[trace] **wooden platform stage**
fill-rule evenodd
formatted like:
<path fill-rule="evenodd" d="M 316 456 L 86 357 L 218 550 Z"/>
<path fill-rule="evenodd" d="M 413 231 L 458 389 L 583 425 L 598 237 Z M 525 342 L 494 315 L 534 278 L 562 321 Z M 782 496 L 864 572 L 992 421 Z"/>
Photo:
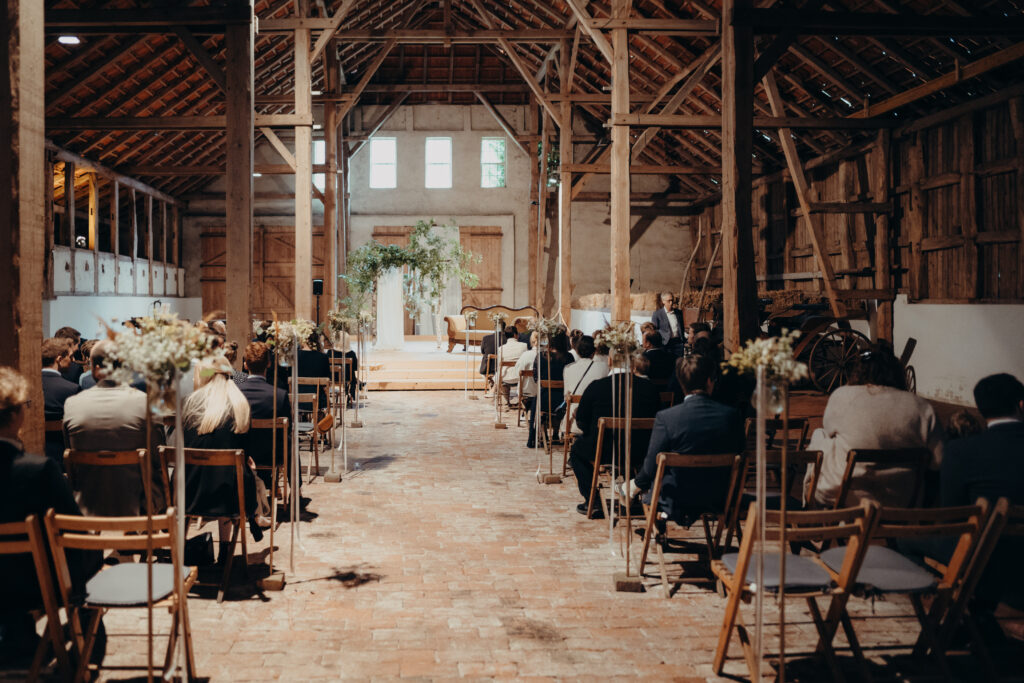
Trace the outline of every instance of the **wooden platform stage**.
<path fill-rule="evenodd" d="M 447 353 L 447 340 L 438 348 L 436 338 L 431 336 L 405 336 L 405 346 L 400 350 L 376 350 L 371 347 L 369 352 L 367 389 L 373 391 L 446 390 L 464 390 L 467 374 L 467 358 L 460 345 L 451 353 Z M 470 359 L 470 381 L 475 382 L 476 390 L 481 393 L 483 386 L 483 379 L 477 372 L 480 362 L 479 348 L 475 346 L 475 352 Z"/>

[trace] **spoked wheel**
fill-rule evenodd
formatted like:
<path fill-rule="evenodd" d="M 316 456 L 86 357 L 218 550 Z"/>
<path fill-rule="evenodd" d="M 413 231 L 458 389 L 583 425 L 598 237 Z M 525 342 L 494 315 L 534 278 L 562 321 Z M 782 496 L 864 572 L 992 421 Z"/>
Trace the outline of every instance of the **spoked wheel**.
<path fill-rule="evenodd" d="M 913 366 L 907 365 L 905 370 L 906 378 L 907 391 L 911 392 L 916 394 L 916 372 Z"/>
<path fill-rule="evenodd" d="M 808 363 L 811 380 L 820 391 L 828 393 L 847 383 L 850 370 L 860 354 L 870 349 L 870 341 L 866 336 L 854 330 L 844 329 L 832 329 L 822 335 L 812 346 Z"/>

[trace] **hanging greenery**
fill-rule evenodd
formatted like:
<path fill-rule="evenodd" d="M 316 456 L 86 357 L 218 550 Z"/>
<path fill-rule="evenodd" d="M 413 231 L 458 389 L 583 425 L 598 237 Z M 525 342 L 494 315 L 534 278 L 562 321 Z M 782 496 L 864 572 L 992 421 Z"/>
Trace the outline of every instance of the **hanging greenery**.
<path fill-rule="evenodd" d="M 560 181 L 560 151 L 557 143 L 549 143 L 546 162 L 541 168 L 542 172 L 546 172 L 547 183 L 548 187 L 554 187 L 559 185 Z M 538 163 L 541 158 L 542 152 L 542 142 L 537 142 L 537 155 Z"/>

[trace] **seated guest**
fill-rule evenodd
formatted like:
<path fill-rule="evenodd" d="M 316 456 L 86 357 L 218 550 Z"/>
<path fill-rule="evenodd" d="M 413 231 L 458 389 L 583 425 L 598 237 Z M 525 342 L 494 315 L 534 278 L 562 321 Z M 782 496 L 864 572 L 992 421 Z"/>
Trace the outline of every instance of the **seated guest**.
<path fill-rule="evenodd" d="M 643 336 L 643 356 L 650 362 L 649 377 L 655 384 L 667 385 L 674 371 L 677 356 L 663 348 L 662 337 L 656 331 Z"/>
<path fill-rule="evenodd" d="M 565 384 L 565 396 L 576 395 L 581 396 L 589 385 L 596 380 L 607 376 L 609 372 L 607 349 L 603 349 L 606 353 L 597 355 L 594 338 L 589 335 L 583 335 L 577 340 L 575 350 L 579 356 L 579 360 L 565 367 L 563 373 L 563 380 Z M 574 423 L 573 430 L 576 434 L 581 433 L 578 425 Z"/>
<path fill-rule="evenodd" d="M 478 373 L 486 377 L 485 395 L 489 394 L 492 387 L 492 378 L 495 370 L 494 360 L 487 357 L 497 353 L 497 348 L 505 343 L 504 328 L 496 342 L 494 333 L 486 335 L 482 338 L 480 348 L 482 357 Z"/>
<path fill-rule="evenodd" d="M 62 327 L 53 334 L 55 338 L 68 340 L 70 346 L 70 350 L 72 361 L 65 367 L 61 369 L 61 374 L 69 381 L 77 383 L 84 370 L 84 366 L 86 359 L 82 357 L 80 348 L 81 344 L 81 333 L 73 327 Z"/>
<path fill-rule="evenodd" d="M 535 418 L 538 405 L 542 415 L 547 414 L 550 421 L 552 438 L 557 440 L 560 417 L 556 409 L 564 403 L 563 389 L 545 388 L 540 387 L 540 381 L 564 381 L 564 368 L 573 361 L 568 351 L 568 338 L 564 328 L 549 339 L 548 346 L 539 350 L 533 368 L 539 399 L 532 404 L 531 411 L 527 447 L 532 448 L 536 445 L 535 432 L 536 422 Z"/>
<path fill-rule="evenodd" d="M 647 321 L 640 324 L 640 332 L 641 338 L 644 338 L 648 333 L 653 332 L 657 332 L 657 328 L 651 321 Z"/>
<path fill-rule="evenodd" d="M 225 357 L 230 364 L 234 367 L 238 354 L 238 343 L 233 341 L 229 342 L 225 340 L 222 343 L 224 347 L 224 351 Z M 235 369 L 232 374 L 231 380 L 237 384 L 243 383 L 247 377 L 246 373 L 242 370 Z"/>
<path fill-rule="evenodd" d="M 948 450 L 948 442 L 955 439 L 963 438 L 981 433 L 983 428 L 981 424 L 971 413 L 966 410 L 961 410 L 951 415 L 947 423 L 946 430 L 947 445 L 945 450 Z"/>
<path fill-rule="evenodd" d="M 83 365 L 84 372 L 79 379 L 79 386 L 83 389 L 89 389 L 96 385 L 96 381 L 92 374 L 91 353 L 92 349 L 98 342 L 98 340 L 88 340 L 81 345 L 81 352 L 86 361 L 85 365 Z"/>
<path fill-rule="evenodd" d="M 568 338 L 569 344 L 569 353 L 573 358 L 574 362 L 579 360 L 580 358 L 576 349 L 576 345 L 579 339 L 583 336 L 583 332 L 578 329 L 574 329 L 569 332 Z"/>
<path fill-rule="evenodd" d="M 321 338 L 319 332 L 315 331 L 303 343 L 298 353 L 298 363 L 297 372 L 299 378 L 330 378 L 330 363 L 326 354 L 321 351 Z M 321 386 L 319 390 L 319 407 L 321 411 L 326 411 L 328 406 L 327 399 L 326 387 Z M 313 385 L 300 385 L 298 390 L 302 393 L 312 393 Z"/>
<path fill-rule="evenodd" d="M 264 342 L 251 342 L 246 348 L 243 365 L 247 373 L 246 381 L 238 386 L 249 405 L 251 419 L 273 419 L 275 401 L 277 417 L 286 417 L 291 424 L 291 407 L 287 391 L 279 387 L 273 387 L 266 377 L 271 357 L 270 348 Z M 246 452 L 258 467 L 268 467 L 272 465 L 271 443 L 260 430 L 249 430 Z M 287 435 L 280 433 L 276 450 L 278 466 L 287 467 L 286 457 L 287 451 Z M 272 489 L 271 472 L 257 469 L 257 473 L 270 490 Z"/>
<path fill-rule="evenodd" d="M 65 400 L 78 393 L 81 389 L 78 384 L 64 378 L 62 372 L 72 363 L 71 354 L 72 347 L 69 341 L 63 338 L 52 338 L 44 341 L 41 348 L 42 364 L 42 389 L 44 401 L 44 416 L 46 421 L 63 419 Z M 64 438 L 60 432 L 47 432 L 45 438 L 45 454 L 63 469 Z"/>
<path fill-rule="evenodd" d="M 53 509 L 57 514 L 77 515 L 81 513 L 59 465 L 50 458 L 25 453 L 19 433 L 24 422 L 28 400 L 29 382 L 12 368 L 0 367 L 0 523 L 22 522 L 30 515 L 35 515 L 41 522 L 48 510 Z M 43 608 L 33 559 L 29 555 L 0 556 L 0 645 L 0 664 L 32 657 L 38 638 L 30 611 Z M 69 551 L 67 555 L 73 592 L 80 595 L 86 581 L 101 567 L 102 555 L 98 552 Z M 61 348 L 67 348 L 65 340 L 60 339 Z"/>
<path fill-rule="evenodd" d="M 336 349 L 327 335 L 324 339 L 325 352 L 329 358 L 347 358 L 351 361 L 350 368 L 346 370 L 345 382 L 350 404 L 356 400 L 357 383 L 356 379 L 359 366 L 357 354 L 351 350 L 352 343 L 350 335 L 342 331 L 338 336 L 338 343 Z"/>
<path fill-rule="evenodd" d="M 711 329 L 709 324 L 705 322 L 692 322 L 687 328 L 686 340 L 688 345 L 692 348 L 698 339 L 706 339 L 710 341 L 711 337 Z"/>
<path fill-rule="evenodd" d="M 937 469 L 942 457 L 943 429 L 932 407 L 927 401 L 906 390 L 905 375 L 902 365 L 887 348 L 864 353 L 852 367 L 847 385 L 838 388 L 829 397 L 823 416 L 823 427 L 812 434 L 807 450 L 822 450 L 823 460 L 815 496 L 818 505 L 832 507 L 845 472 L 848 452 L 852 449 L 894 449 L 924 447 L 932 452 L 932 467 Z M 854 479 L 846 503 L 853 506 L 862 498 L 874 499 L 884 505 L 901 506 L 918 504 L 906 498 L 913 476 L 904 468 L 872 469 L 869 477 L 865 477 L 866 466 L 861 465 L 853 473 Z"/>
<path fill-rule="evenodd" d="M 245 449 L 248 444 L 247 434 L 250 422 L 250 404 L 231 378 L 233 368 L 222 359 L 203 363 L 196 390 L 186 400 L 182 410 L 183 439 L 185 447 L 201 449 Z M 185 473 L 185 508 L 189 515 L 216 517 L 238 515 L 238 495 L 235 468 L 225 467 L 198 467 L 188 466 Z M 247 457 L 242 469 L 246 516 L 255 540 L 262 540 L 262 531 L 256 523 L 255 512 L 257 506 L 255 480 L 251 459 Z M 224 559 L 230 550 L 230 521 L 219 519 L 220 561 Z"/>
<path fill-rule="evenodd" d="M 630 483 L 630 498 L 642 491 L 649 491 L 653 485 L 657 469 L 657 455 L 663 452 L 698 454 L 739 454 L 744 448 L 743 426 L 737 411 L 710 398 L 718 373 L 718 365 L 713 359 L 702 356 L 691 356 L 681 360 L 677 367 L 678 379 L 686 394 L 682 403 L 657 413 L 649 446 L 640 471 Z M 686 526 L 704 512 L 722 510 L 729 483 L 729 470 L 717 468 L 699 472 L 670 469 L 665 472 L 658 508 L 673 520 Z"/>
<path fill-rule="evenodd" d="M 664 346 L 671 347 L 684 342 L 683 338 L 685 326 L 682 313 L 676 306 L 675 296 L 670 292 L 662 292 L 660 299 L 662 306 L 654 311 L 651 321 L 662 338 Z"/>
<path fill-rule="evenodd" d="M 528 347 L 517 360 L 513 370 L 513 374 L 517 381 L 523 371 L 532 370 L 535 362 L 538 350 L 537 347 L 538 333 L 535 331 L 530 334 Z M 520 402 L 524 402 L 528 409 L 536 395 L 536 383 L 533 376 L 529 376 L 523 381 L 522 394 L 519 398 Z"/>
<path fill-rule="evenodd" d="M 517 328 L 513 325 L 508 325 L 504 331 L 505 342 L 499 349 L 497 354 L 502 363 L 515 362 L 527 351 L 527 344 L 519 341 Z M 511 387 L 518 384 L 518 375 L 514 367 L 504 367 L 501 372 L 502 389 L 503 395 L 507 398 L 510 392 Z"/>
<path fill-rule="evenodd" d="M 71 449 L 90 451 L 123 451 L 147 448 L 148 410 L 146 394 L 135 388 L 118 384 L 107 378 L 109 372 L 106 365 L 114 343 L 102 340 L 92 349 L 91 360 L 96 386 L 70 397 L 65 403 L 64 430 L 66 442 Z M 78 503 L 84 514 L 102 516 L 133 516 L 146 514 L 146 498 L 139 468 L 134 466 L 116 467 L 98 467 L 82 466 L 69 473 Z M 153 511 L 159 513 L 165 509 L 165 499 L 160 471 L 160 462 L 157 447 L 164 444 L 164 430 L 156 425 L 151 436 L 152 451 L 150 455 Z"/>
<path fill-rule="evenodd" d="M 599 418 L 613 416 L 613 397 L 619 416 L 624 416 L 624 370 L 616 369 L 603 377 L 594 379 L 583 392 L 576 410 L 576 424 L 582 434 L 572 443 L 569 462 L 575 474 L 579 491 L 585 501 L 576 507 L 581 514 L 586 514 L 587 504 L 594 473 Z M 660 408 L 660 400 L 656 386 L 648 380 L 642 377 L 634 369 L 632 401 L 632 415 L 636 418 L 653 418 Z M 631 442 L 632 461 L 634 469 L 640 467 L 647 449 L 647 439 L 633 438 Z M 601 454 L 601 464 L 612 462 L 613 450 L 613 439 L 606 437 Z M 600 505 L 594 505 L 601 515 Z M 623 457 L 621 464 L 626 463 Z"/>

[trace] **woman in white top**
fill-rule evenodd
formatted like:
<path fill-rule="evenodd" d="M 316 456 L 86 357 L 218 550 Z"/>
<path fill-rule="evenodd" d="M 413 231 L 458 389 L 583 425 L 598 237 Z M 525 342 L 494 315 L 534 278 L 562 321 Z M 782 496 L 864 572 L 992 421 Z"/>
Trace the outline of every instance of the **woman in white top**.
<path fill-rule="evenodd" d="M 932 406 L 925 400 L 907 391 L 903 367 L 890 351 L 882 349 L 864 353 L 852 370 L 848 384 L 834 391 L 829 398 L 823 417 L 823 427 L 813 433 L 807 449 L 823 451 L 823 463 L 815 495 L 817 505 L 833 507 L 845 471 L 848 452 L 853 449 L 892 449 L 926 447 L 932 452 L 931 468 L 938 469 L 942 453 L 943 431 Z M 854 506 L 862 498 L 874 499 L 884 505 L 905 506 L 919 503 L 907 499 L 913 476 L 906 468 L 869 469 L 868 465 L 859 465 L 852 474 L 853 480 L 845 504 Z"/>
<path fill-rule="evenodd" d="M 584 335 L 576 340 L 575 351 L 580 355 L 580 360 L 565 367 L 563 372 L 564 390 L 566 396 L 575 395 L 581 396 L 585 390 L 593 381 L 605 377 L 609 374 L 609 365 L 606 347 L 602 348 L 600 353 L 596 353 L 594 338 L 589 335 Z M 583 433 L 573 421 L 572 424 L 572 431 L 577 434 Z"/>

